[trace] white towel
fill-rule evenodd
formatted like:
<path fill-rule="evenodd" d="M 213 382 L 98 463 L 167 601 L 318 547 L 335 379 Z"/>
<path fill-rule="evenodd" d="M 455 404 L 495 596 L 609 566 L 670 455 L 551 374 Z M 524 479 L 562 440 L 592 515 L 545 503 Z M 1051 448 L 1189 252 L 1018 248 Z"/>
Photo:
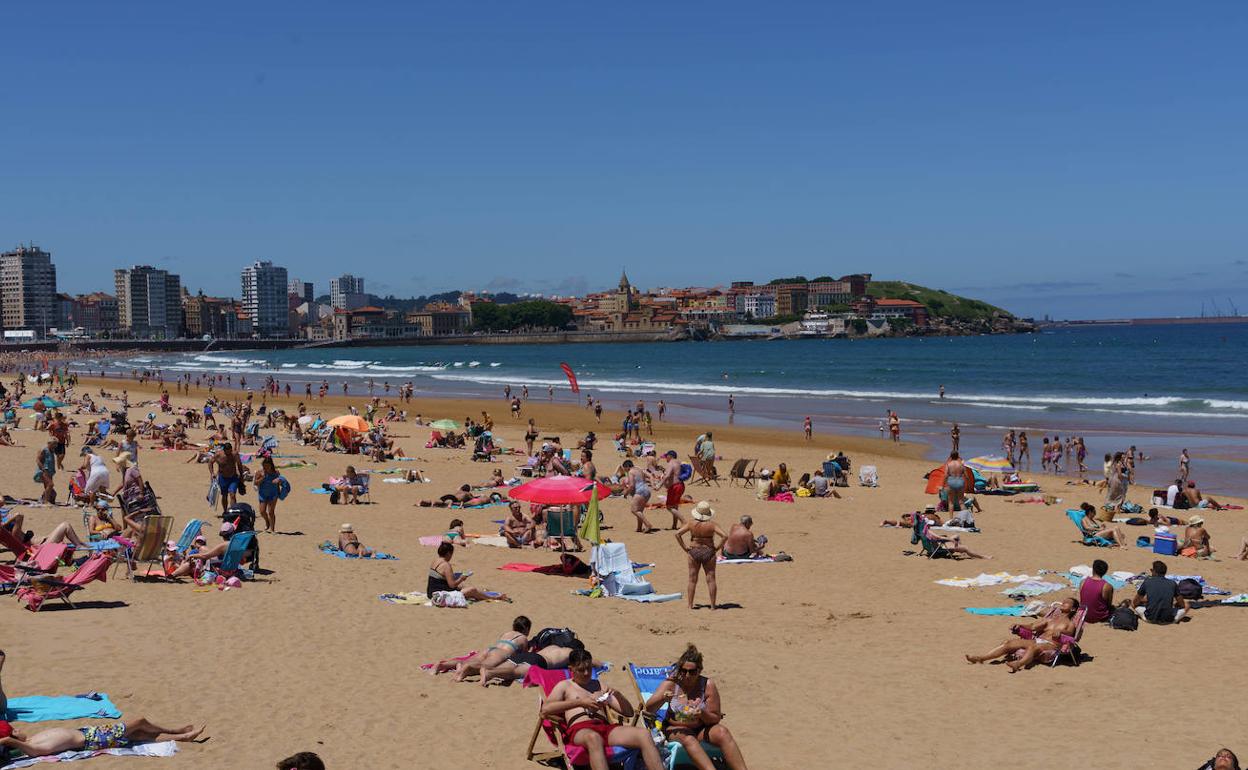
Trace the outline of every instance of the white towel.
<path fill-rule="evenodd" d="M 80 760 L 102 755 L 127 756 L 166 757 L 174 756 L 178 750 L 176 742 L 172 741 L 166 741 L 157 743 L 143 743 L 124 748 L 113 748 L 94 751 L 67 751 L 56 755 L 34 758 L 23 759 L 7 764 L 5 768 L 16 768 L 27 767 L 46 762 L 64 762 Z"/>

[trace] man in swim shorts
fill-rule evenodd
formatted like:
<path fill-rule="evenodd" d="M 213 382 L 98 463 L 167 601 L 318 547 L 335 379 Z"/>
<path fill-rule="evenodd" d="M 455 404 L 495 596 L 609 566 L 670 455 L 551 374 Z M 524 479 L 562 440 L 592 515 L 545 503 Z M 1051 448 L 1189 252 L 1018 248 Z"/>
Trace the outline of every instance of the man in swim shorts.
<path fill-rule="evenodd" d="M 677 459 L 678 455 L 675 451 L 670 450 L 664 454 L 665 460 L 664 474 L 662 482 L 666 489 L 665 507 L 672 516 L 672 529 L 676 529 L 685 523 L 685 519 L 679 512 L 679 508 L 685 489 L 685 484 L 680 479 L 681 465 Z"/>
<path fill-rule="evenodd" d="M 160 727 L 143 718 L 105 725 L 94 725 L 78 728 L 56 727 L 28 736 L 13 730 L 7 723 L 0 723 L 0 747 L 15 749 L 30 757 L 50 756 L 67 751 L 95 751 L 126 746 L 130 744 L 167 740 L 183 742 L 194 741 L 204 731 L 203 726 L 197 730 L 191 725 L 175 728 Z"/>

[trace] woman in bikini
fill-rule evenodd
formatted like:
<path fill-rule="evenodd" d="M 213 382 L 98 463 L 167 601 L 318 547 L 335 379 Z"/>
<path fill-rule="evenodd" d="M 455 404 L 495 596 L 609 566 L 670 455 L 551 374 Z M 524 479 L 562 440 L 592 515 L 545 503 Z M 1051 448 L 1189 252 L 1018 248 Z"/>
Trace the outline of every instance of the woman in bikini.
<path fill-rule="evenodd" d="M 687 603 L 690 609 L 694 609 L 694 597 L 700 570 L 705 573 L 707 586 L 710 595 L 711 609 L 717 609 L 716 558 L 727 536 L 711 519 L 715 514 L 708 501 L 701 501 L 694 508 L 691 515 L 692 520 L 684 524 L 676 534 L 677 543 L 687 553 L 689 570 Z M 690 535 L 690 544 L 686 545 L 684 541 L 684 534 Z M 715 542 L 715 536 L 719 536 L 719 544 Z"/>
<path fill-rule="evenodd" d="M 581 746 L 586 749 L 592 770 L 607 770 L 607 747 L 614 746 L 635 749 L 640 752 L 645 770 L 662 770 L 662 760 L 648 730 L 638 726 L 611 724 L 606 710 L 611 709 L 626 718 L 633 716 L 634 708 L 632 704 L 613 690 L 604 688 L 593 676 L 592 654 L 583 649 L 573 650 L 568 661 L 571 678 L 559 682 L 542 705 L 541 714 L 548 717 L 561 717 L 564 721 L 562 728 L 565 744 Z"/>
<path fill-rule="evenodd" d="M 363 558 L 369 558 L 373 556 L 373 550 L 365 547 L 360 541 L 353 529 L 352 525 L 348 523 L 343 523 L 340 528 L 340 532 L 338 540 L 338 548 L 346 554 Z"/>
<path fill-rule="evenodd" d="M 746 764 L 732 734 L 722 722 L 723 716 L 717 687 L 713 681 L 701 675 L 703 668 L 703 657 L 694 645 L 689 645 L 675 664 L 669 677 L 643 705 L 646 713 L 654 713 L 665 704 L 667 708 L 661 727 L 665 736 L 670 740 L 679 742 L 699 770 L 714 770 L 714 766 L 702 745 L 703 741 L 720 748 L 729 770 L 746 770 Z"/>
<path fill-rule="evenodd" d="M 528 642 L 527 635 L 531 628 L 531 620 L 523 615 L 515 618 L 510 632 L 504 634 L 484 652 L 475 654 L 464 660 L 449 659 L 440 661 L 430 669 L 430 674 L 435 675 L 452 670 L 456 672 L 453 680 L 458 682 L 475 673 L 482 673 L 481 685 L 486 687 L 488 680 L 485 674 L 486 669 L 499 665 L 516 653 L 524 649 Z"/>
<path fill-rule="evenodd" d="M 631 460 L 625 460 L 621 465 L 624 475 L 622 482 L 622 488 L 623 494 L 630 499 L 630 510 L 637 520 L 636 532 L 648 534 L 658 530 L 649 521 L 645 514 L 645 510 L 652 493 L 645 474 L 641 469 L 635 467 Z"/>
<path fill-rule="evenodd" d="M 524 438 L 526 446 L 527 456 L 533 456 L 534 452 L 533 450 L 534 444 L 540 433 L 538 428 L 535 423 L 534 419 L 530 418 Z"/>
<path fill-rule="evenodd" d="M 460 591 L 467 600 L 481 601 L 492 600 L 511 601 L 505 594 L 490 594 L 465 584 L 469 574 L 455 573 L 450 561 L 456 547 L 451 543 L 443 542 L 438 546 L 437 557 L 430 566 L 428 573 L 426 595 L 432 598 L 435 592 Z"/>

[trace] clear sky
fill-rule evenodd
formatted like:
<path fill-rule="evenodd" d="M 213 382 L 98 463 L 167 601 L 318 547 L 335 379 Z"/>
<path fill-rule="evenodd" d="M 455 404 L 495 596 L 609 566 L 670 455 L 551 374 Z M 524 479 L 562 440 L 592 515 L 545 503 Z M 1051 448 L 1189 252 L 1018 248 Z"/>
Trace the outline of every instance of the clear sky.
<path fill-rule="evenodd" d="M 725 284 L 732 280 L 867 272 L 980 296 L 1024 315 L 1071 317 L 1200 313 L 1201 301 L 1231 299 L 1248 314 L 1248 5 L 1242 0 L 1101 2 L 615 2 L 102 2 L 1 3 L 0 247 L 32 241 L 52 251 L 63 291 L 111 290 L 114 267 L 153 263 L 179 273 L 190 288 L 237 296 L 242 265 L 269 258 L 327 293 L 329 277 L 348 271 L 366 276 L 369 291 L 410 295 L 455 288 L 579 292 L 614 285 L 623 266 L 638 286 Z"/>

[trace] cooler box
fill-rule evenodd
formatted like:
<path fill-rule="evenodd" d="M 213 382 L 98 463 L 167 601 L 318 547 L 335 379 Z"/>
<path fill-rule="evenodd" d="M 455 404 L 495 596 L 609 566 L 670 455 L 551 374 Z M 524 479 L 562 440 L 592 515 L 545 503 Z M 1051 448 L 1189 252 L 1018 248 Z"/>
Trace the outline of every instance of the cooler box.
<path fill-rule="evenodd" d="M 1172 556 L 1177 554 L 1177 540 L 1174 534 L 1158 534 L 1154 537 L 1153 546 L 1153 550 L 1155 554 L 1166 555 Z"/>

